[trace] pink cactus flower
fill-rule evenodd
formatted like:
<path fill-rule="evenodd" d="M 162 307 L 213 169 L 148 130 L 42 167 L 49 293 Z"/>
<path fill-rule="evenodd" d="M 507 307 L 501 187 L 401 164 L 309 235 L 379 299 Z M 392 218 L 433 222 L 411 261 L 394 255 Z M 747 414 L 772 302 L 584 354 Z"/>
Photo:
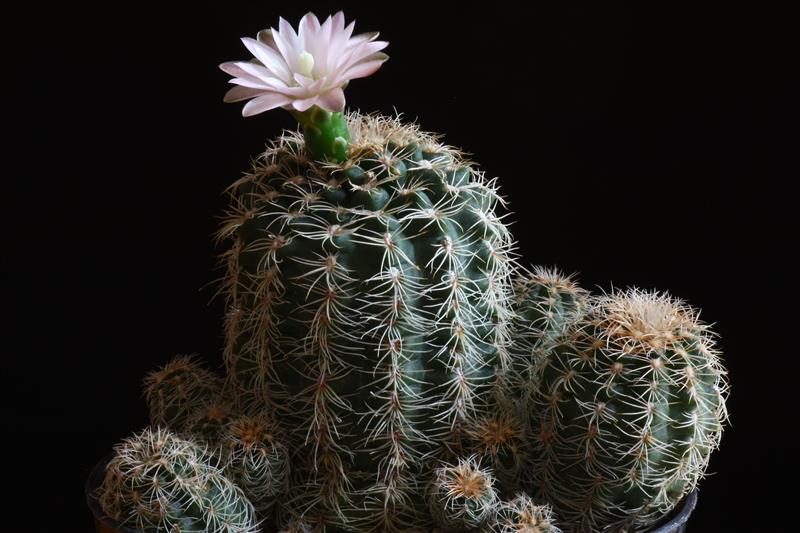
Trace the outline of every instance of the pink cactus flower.
<path fill-rule="evenodd" d="M 389 43 L 376 40 L 378 32 L 352 36 L 354 21 L 345 27 L 345 19 L 341 11 L 321 23 L 313 13 L 307 13 L 300 22 L 297 34 L 287 21 L 280 17 L 278 32 L 274 29 L 260 31 L 256 39 L 245 37 L 241 40 L 254 57 L 249 61 L 224 62 L 219 67 L 234 78 L 228 81 L 236 85 L 227 92 L 224 98 L 225 103 L 249 100 L 242 110 L 243 116 L 250 116 L 279 107 L 303 112 L 316 105 L 330 112 L 342 112 L 345 105 L 344 89 L 350 80 L 369 76 L 379 69 L 388 56 L 381 52 Z"/>

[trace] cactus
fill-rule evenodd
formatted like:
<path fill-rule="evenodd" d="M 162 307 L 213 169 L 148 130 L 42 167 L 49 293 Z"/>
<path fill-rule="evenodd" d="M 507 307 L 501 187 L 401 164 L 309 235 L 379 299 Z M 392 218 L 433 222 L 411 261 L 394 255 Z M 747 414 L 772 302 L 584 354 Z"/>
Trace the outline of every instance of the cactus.
<path fill-rule="evenodd" d="M 196 441 L 204 444 L 211 448 L 218 448 L 226 426 L 235 416 L 232 400 L 223 395 L 211 399 L 207 403 L 203 403 L 193 411 L 189 413 L 183 426 L 183 433 Z"/>
<path fill-rule="evenodd" d="M 514 391 L 511 396 L 522 400 L 523 404 L 527 402 L 530 394 L 536 387 L 536 377 L 535 368 L 538 362 L 584 313 L 587 306 L 588 293 L 577 284 L 573 275 L 564 275 L 559 269 L 536 266 L 532 272 L 524 272 L 517 276 L 514 283 L 514 310 L 515 314 L 512 324 L 514 343 L 509 350 L 512 356 L 514 375 L 509 378 Z"/>
<path fill-rule="evenodd" d="M 560 529 L 556 526 L 551 507 L 547 505 L 536 505 L 526 493 L 519 493 L 513 499 L 501 502 L 498 506 L 491 524 L 493 533 L 561 533 Z"/>
<path fill-rule="evenodd" d="M 192 414 L 203 409 L 222 393 L 222 380 L 217 376 L 200 365 L 195 356 L 179 355 L 162 367 L 148 374 L 144 381 L 144 393 L 149 410 L 150 425 L 164 427 L 179 432 L 184 430 Z"/>
<path fill-rule="evenodd" d="M 498 493 L 503 497 L 508 497 L 520 490 L 521 473 L 526 464 L 526 456 L 527 448 L 525 414 L 519 403 L 498 399 L 497 409 L 490 414 L 478 418 L 467 430 L 471 442 L 469 449 L 487 463 L 493 472 Z"/>
<path fill-rule="evenodd" d="M 115 454 L 107 467 L 106 474 L 97 494 L 98 501 L 106 514 L 123 525 L 133 527 L 145 533 L 160 533 L 165 531 L 186 532 L 201 531 L 211 533 L 256 533 L 259 529 L 254 518 L 254 509 L 242 492 L 216 467 L 210 464 L 202 448 L 165 430 L 148 428 L 126 439 L 115 447 Z"/>
<path fill-rule="evenodd" d="M 705 473 L 711 451 L 717 447 L 726 417 L 727 380 L 709 327 L 700 322 L 696 311 L 681 301 L 664 294 L 631 289 L 594 298 L 587 313 L 563 343 L 551 350 L 538 369 L 539 384 L 533 409 L 534 478 L 541 495 L 554 506 L 557 513 L 573 531 L 638 529 L 650 526 L 671 511 Z"/>
<path fill-rule="evenodd" d="M 349 158 L 343 164 L 317 164 L 307 156 L 302 135 L 289 132 L 266 150 L 249 173 L 229 188 L 231 206 L 218 237 L 231 241 L 224 258 L 228 268 L 222 288 L 228 299 L 226 362 L 236 390 L 249 413 L 274 409 L 296 455 L 302 489 L 296 496 L 315 509 L 304 509 L 304 517 L 350 531 L 408 530 L 426 522 L 423 495 L 427 475 L 424 458 L 452 459 L 462 451 L 465 428 L 487 412 L 497 373 L 508 365 L 507 350 L 512 238 L 494 209 L 501 203 L 493 181 L 487 181 L 457 150 L 440 144 L 435 136 L 396 119 L 352 113 L 346 116 L 351 134 Z"/>
<path fill-rule="evenodd" d="M 285 446 L 278 440 L 273 423 L 265 417 L 240 416 L 227 424 L 222 433 L 220 452 L 224 458 L 225 474 L 240 487 L 253 505 L 261 519 L 272 518 L 270 514 L 277 497 L 282 496 L 288 488 L 289 478 L 289 453 Z"/>
<path fill-rule="evenodd" d="M 446 532 L 479 531 L 491 519 L 498 501 L 497 493 L 494 488 L 494 478 L 488 470 L 482 468 L 474 455 L 459 460 L 457 464 L 442 466 L 436 469 L 435 476 L 429 487 L 429 508 L 436 524 Z"/>

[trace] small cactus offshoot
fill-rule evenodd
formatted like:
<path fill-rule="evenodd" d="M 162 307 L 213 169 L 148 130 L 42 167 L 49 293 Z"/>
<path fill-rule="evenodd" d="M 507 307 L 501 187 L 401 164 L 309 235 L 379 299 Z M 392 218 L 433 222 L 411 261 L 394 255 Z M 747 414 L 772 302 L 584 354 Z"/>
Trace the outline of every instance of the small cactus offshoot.
<path fill-rule="evenodd" d="M 226 425 L 220 444 L 220 452 L 223 457 L 226 473 L 243 491 L 256 508 L 260 518 L 266 518 L 272 509 L 276 499 L 288 490 L 290 465 L 289 460 L 289 453 L 286 447 L 278 440 L 274 423 L 264 416 L 258 417 L 242 416 L 233 420 Z"/>
<path fill-rule="evenodd" d="M 224 397 L 220 397 L 211 400 L 210 403 L 204 404 L 200 407 L 188 415 L 184 428 L 184 433 L 190 436 L 197 441 L 206 444 L 210 447 L 217 447 L 227 424 L 231 421 L 235 414 L 231 401 Z"/>
<path fill-rule="evenodd" d="M 457 532 L 481 528 L 489 521 L 495 509 L 498 499 L 494 486 L 494 478 L 488 470 L 481 468 L 475 456 L 459 459 L 457 465 L 442 466 L 436 470 L 435 477 L 429 488 L 429 508 L 436 524 L 447 532 Z"/>
<path fill-rule="evenodd" d="M 204 449 L 165 430 L 148 428 L 124 440 L 115 447 L 115 454 L 107 467 L 104 481 L 98 490 L 97 497 L 101 507 L 108 516 L 123 525 L 135 528 L 145 533 L 180 532 L 235 533 L 258 533 L 254 509 L 241 490 L 236 486 L 216 467 L 210 464 Z"/>
<path fill-rule="evenodd" d="M 725 407 L 728 386 L 725 372 L 715 347 L 715 337 L 707 325 L 700 323 L 697 312 L 685 303 L 666 294 L 631 289 L 594 298 L 585 317 L 564 342 L 553 349 L 539 367 L 539 383 L 533 409 L 534 483 L 570 531 L 643 529 L 650 526 L 670 512 L 685 495 L 692 491 L 706 470 L 711 452 L 717 447 L 727 415 Z"/>
<path fill-rule="evenodd" d="M 511 500 L 501 502 L 497 507 L 496 514 L 492 521 L 492 533 L 561 533 L 560 529 L 555 525 L 552 510 L 549 505 L 536 505 L 532 499 L 525 493 L 520 493 Z"/>
<path fill-rule="evenodd" d="M 515 301 L 514 306 L 515 317 L 512 323 L 512 329 L 515 341 L 510 349 L 512 356 L 514 373 L 510 383 L 515 390 L 514 396 L 527 401 L 529 395 L 536 387 L 536 374 L 535 369 L 538 362 L 547 352 L 581 317 L 587 306 L 588 292 L 579 286 L 574 279 L 574 275 L 565 275 L 558 269 L 535 266 L 532 272 L 524 272 L 515 279 L 514 286 Z"/>
<path fill-rule="evenodd" d="M 499 404 L 497 411 L 491 414 L 479 417 L 467 430 L 471 443 L 470 449 L 488 463 L 491 468 L 496 479 L 497 490 L 501 496 L 510 496 L 520 489 L 519 485 L 521 470 L 525 465 L 526 441 L 525 425 L 520 406 L 517 402 L 508 401 Z"/>
<path fill-rule="evenodd" d="M 149 411 L 151 425 L 167 428 L 178 432 L 183 431 L 189 418 L 193 413 L 202 409 L 220 395 L 222 388 L 222 379 L 201 366 L 195 356 L 179 355 L 162 367 L 148 374 L 144 381 L 144 392 Z"/>

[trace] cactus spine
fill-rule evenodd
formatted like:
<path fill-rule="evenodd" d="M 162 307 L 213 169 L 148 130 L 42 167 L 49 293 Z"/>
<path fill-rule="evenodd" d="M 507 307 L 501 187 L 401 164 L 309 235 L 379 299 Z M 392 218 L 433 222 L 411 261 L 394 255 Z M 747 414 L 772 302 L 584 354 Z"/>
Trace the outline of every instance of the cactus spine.
<path fill-rule="evenodd" d="M 259 531 L 254 516 L 254 509 L 241 490 L 228 480 L 219 469 L 211 465 L 202 448 L 165 430 L 148 428 L 128 438 L 115 448 L 115 455 L 108 466 L 104 480 L 98 491 L 98 500 L 104 512 L 122 524 L 133 527 L 145 533 L 177 532 L 240 533 L 255 533 Z"/>
<path fill-rule="evenodd" d="M 511 236 L 494 209 L 501 202 L 493 181 L 487 181 L 459 152 L 397 119 L 351 114 L 346 117 L 351 135 L 349 157 L 344 163 L 318 164 L 307 156 L 300 134 L 287 134 L 260 157 L 253 170 L 229 188 L 231 205 L 219 237 L 230 241 L 223 289 L 228 301 L 226 361 L 234 383 L 248 410 L 274 409 L 296 455 L 299 490 L 305 518 L 350 531 L 406 531 L 429 520 L 424 510 L 425 457 L 454 457 L 462 445 L 465 424 L 487 411 L 496 371 L 509 364 L 506 355 Z"/>
<path fill-rule="evenodd" d="M 489 471 L 481 468 L 475 456 L 460 459 L 455 466 L 448 465 L 437 468 L 435 477 L 430 486 L 429 493 L 429 508 L 436 524 L 447 532 L 477 531 L 489 522 L 495 510 L 498 499 L 493 485 L 495 480 Z"/>
<path fill-rule="evenodd" d="M 714 335 L 689 306 L 664 294 L 633 289 L 594 298 L 587 314 L 564 342 L 551 350 L 539 367 L 539 383 L 533 414 L 533 439 L 536 449 L 534 471 L 536 486 L 572 531 L 637 529 L 648 527 L 669 512 L 683 496 L 692 490 L 704 473 L 711 451 L 717 447 L 726 416 L 725 401 L 728 383 L 714 344 Z"/>

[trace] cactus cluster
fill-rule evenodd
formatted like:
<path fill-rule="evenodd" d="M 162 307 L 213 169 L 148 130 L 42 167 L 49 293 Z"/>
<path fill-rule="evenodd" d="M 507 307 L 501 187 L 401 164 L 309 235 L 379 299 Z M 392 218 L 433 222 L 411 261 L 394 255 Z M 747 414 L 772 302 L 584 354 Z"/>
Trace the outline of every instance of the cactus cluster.
<path fill-rule="evenodd" d="M 224 377 L 203 368 L 194 357 L 181 356 L 146 377 L 145 392 L 152 427 L 119 445 L 97 497 L 109 516 L 146 532 L 173 531 L 320 533 L 504 533 L 617 532 L 647 529 L 670 513 L 703 475 L 726 420 L 727 381 L 711 330 L 686 303 L 662 293 L 631 289 L 593 296 L 555 268 L 524 269 L 518 264 L 496 179 L 488 179 L 464 153 L 397 117 L 344 112 L 343 86 L 374 71 L 387 59 L 376 33 L 353 36 L 340 12 L 322 23 L 309 13 L 296 33 L 287 23 L 242 40 L 255 57 L 250 62 L 225 62 L 220 68 L 235 77 L 226 101 L 247 100 L 245 116 L 284 106 L 299 120 L 302 131 L 284 133 L 253 161 L 252 168 L 227 188 L 228 205 L 216 240 L 223 250 L 219 293 L 225 300 Z"/>
<path fill-rule="evenodd" d="M 342 163 L 320 162 L 307 156 L 302 135 L 289 132 L 268 147 L 247 174 L 228 188 L 230 207 L 217 237 L 226 244 L 221 292 L 227 300 L 225 378 L 204 369 L 194 357 L 181 356 L 147 376 L 144 388 L 152 422 L 206 447 L 209 467 L 236 489 L 263 526 L 285 531 L 343 532 L 426 531 L 433 527 L 448 533 L 490 531 L 620 531 L 648 527 L 668 514 L 701 478 L 724 425 L 727 384 L 711 331 L 687 304 L 661 293 L 632 290 L 592 296 L 571 277 L 551 268 L 521 269 L 512 256 L 513 241 L 499 211 L 503 203 L 495 187 L 461 153 L 400 119 L 353 113 L 345 116 L 351 133 L 349 158 Z M 107 480 L 105 504 L 117 518 L 125 505 L 112 503 L 112 482 Z M 136 511 L 140 525 L 153 529 L 154 515 Z"/>

